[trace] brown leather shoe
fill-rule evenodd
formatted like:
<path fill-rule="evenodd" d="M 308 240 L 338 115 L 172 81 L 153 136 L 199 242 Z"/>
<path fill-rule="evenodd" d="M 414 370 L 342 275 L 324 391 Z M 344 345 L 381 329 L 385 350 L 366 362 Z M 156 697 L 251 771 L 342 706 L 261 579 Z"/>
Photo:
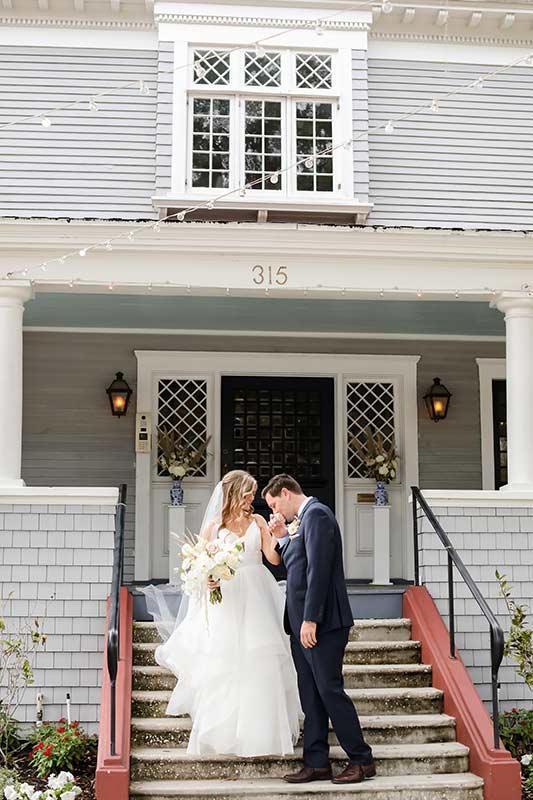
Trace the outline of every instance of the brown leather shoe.
<path fill-rule="evenodd" d="M 323 768 L 315 768 L 304 766 L 299 772 L 283 776 L 283 778 L 286 782 L 297 784 L 302 783 L 306 783 L 319 780 L 332 780 L 332 771 L 330 766 Z"/>
<path fill-rule="evenodd" d="M 332 779 L 332 783 L 339 784 L 358 783 L 375 776 L 376 774 L 375 761 L 367 765 L 354 764 L 350 764 L 338 775 Z"/>

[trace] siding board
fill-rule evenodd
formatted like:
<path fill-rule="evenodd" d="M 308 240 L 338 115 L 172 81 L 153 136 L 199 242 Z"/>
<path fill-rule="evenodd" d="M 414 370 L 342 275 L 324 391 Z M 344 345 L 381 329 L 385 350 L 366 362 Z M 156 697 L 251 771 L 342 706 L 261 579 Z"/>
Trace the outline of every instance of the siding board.
<path fill-rule="evenodd" d="M 24 48 L 0 47 L 0 92 L 3 101 L 0 113 L 0 124 L 31 114 L 47 112 L 51 107 L 83 100 L 79 107 L 51 113 L 52 126 L 46 130 L 37 122 L 20 122 L 15 128 L 0 131 L 0 215 L 18 217 L 155 219 L 157 215 L 150 200 L 155 191 L 157 76 L 158 55 L 156 51 L 33 47 Z M 87 105 L 89 97 L 101 91 L 113 89 L 126 81 L 143 79 L 151 89 L 150 95 L 140 95 L 136 87 L 117 89 L 113 95 L 97 100 L 99 112 L 91 112 Z"/>
<path fill-rule="evenodd" d="M 446 227 L 520 230 L 533 228 L 533 72 L 528 67 L 515 67 L 507 72 L 448 100 L 442 100 L 438 113 L 421 112 L 408 120 L 398 121 L 392 134 L 380 131 L 369 135 L 370 199 L 375 205 L 369 217 L 369 224 L 423 227 Z M 453 64 L 369 59 L 369 118 L 371 127 L 384 123 L 444 95 L 447 91 L 467 84 L 493 68 L 471 64 Z"/>

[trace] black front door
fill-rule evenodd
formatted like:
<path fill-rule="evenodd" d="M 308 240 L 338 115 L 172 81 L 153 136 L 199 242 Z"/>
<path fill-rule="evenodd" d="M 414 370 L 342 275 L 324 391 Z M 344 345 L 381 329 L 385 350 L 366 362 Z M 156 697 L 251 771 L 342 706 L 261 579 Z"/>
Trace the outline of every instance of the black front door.
<path fill-rule="evenodd" d="M 492 384 L 493 402 L 493 421 L 494 443 L 495 490 L 506 484 L 508 480 L 507 473 L 507 447 L 506 380 L 493 380 Z"/>
<path fill-rule="evenodd" d="M 289 473 L 300 482 L 306 494 L 316 496 L 334 510 L 335 506 L 334 423 L 334 395 L 333 378 L 243 377 L 222 377 L 222 438 L 221 445 L 223 474 L 232 469 L 245 469 L 257 478 L 259 489 L 254 505 L 257 511 L 267 516 L 268 508 L 259 495 L 271 476 L 278 473 Z"/>

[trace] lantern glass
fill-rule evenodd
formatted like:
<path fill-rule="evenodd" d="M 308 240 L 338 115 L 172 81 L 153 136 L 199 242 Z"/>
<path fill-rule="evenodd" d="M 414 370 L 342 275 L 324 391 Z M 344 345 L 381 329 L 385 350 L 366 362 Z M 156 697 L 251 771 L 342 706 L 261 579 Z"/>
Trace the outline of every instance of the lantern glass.
<path fill-rule="evenodd" d="M 424 397 L 428 413 L 431 419 L 436 422 L 446 418 L 448 410 L 451 394 L 447 388 L 441 383 L 439 378 L 436 377 L 433 384 Z"/>
<path fill-rule="evenodd" d="M 112 414 L 119 417 L 123 416 L 126 414 L 130 397 L 133 392 L 125 380 L 122 372 L 117 372 L 114 380 L 106 390 L 109 398 Z"/>

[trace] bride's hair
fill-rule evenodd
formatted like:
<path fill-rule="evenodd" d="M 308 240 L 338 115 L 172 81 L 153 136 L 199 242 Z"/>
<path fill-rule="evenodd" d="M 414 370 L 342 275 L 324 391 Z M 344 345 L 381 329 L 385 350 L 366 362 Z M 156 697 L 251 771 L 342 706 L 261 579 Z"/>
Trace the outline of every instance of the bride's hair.
<path fill-rule="evenodd" d="M 232 470 L 225 475 L 222 480 L 222 486 L 223 494 L 221 520 L 220 527 L 226 527 L 229 521 L 236 519 L 243 514 L 241 504 L 244 495 L 250 493 L 256 494 L 257 488 L 257 482 L 248 472 L 241 470 Z"/>

